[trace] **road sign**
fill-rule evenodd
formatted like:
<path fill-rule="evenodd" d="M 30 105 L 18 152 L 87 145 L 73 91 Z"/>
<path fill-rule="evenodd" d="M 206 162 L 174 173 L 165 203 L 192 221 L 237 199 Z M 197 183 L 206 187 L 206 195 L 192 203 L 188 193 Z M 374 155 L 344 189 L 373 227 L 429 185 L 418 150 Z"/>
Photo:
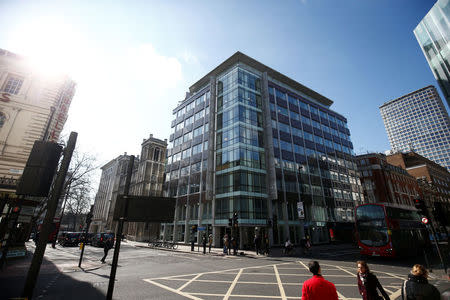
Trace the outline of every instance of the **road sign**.
<path fill-rule="evenodd" d="M 197 230 L 200 231 L 206 231 L 206 227 L 198 227 Z"/>
<path fill-rule="evenodd" d="M 422 219 L 422 223 L 424 224 L 428 224 L 428 218 L 424 217 Z"/>

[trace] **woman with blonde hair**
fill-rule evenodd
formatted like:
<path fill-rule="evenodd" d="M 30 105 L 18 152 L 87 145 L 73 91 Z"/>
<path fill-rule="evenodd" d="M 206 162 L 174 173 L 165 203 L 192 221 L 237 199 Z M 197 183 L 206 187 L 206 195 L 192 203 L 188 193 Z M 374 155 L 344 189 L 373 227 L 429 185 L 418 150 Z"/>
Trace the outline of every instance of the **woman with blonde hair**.
<path fill-rule="evenodd" d="M 437 288 L 431 284 L 428 283 L 428 272 L 423 265 L 415 264 L 412 268 L 407 280 L 403 283 L 402 288 L 402 299 L 405 300 L 413 299 L 430 300 L 440 300 L 440 294 Z"/>

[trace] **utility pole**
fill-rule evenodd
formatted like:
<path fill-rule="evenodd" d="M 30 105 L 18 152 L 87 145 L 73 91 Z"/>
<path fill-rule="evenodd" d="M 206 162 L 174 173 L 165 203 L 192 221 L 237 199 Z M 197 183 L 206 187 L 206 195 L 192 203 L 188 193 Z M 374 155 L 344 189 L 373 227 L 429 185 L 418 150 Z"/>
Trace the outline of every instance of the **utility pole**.
<path fill-rule="evenodd" d="M 61 193 L 63 189 L 65 179 L 76 143 L 77 137 L 77 132 L 71 132 L 68 142 L 63 154 L 64 156 L 58 173 L 55 182 L 50 199 L 48 201 L 47 210 L 37 246 L 34 253 L 30 268 L 27 275 L 26 280 L 22 294 L 23 298 L 32 299 L 33 293 L 42 262 L 43 258 L 45 252 L 49 234 L 51 233 L 51 227 Z"/>
<path fill-rule="evenodd" d="M 78 267 L 81 268 L 82 258 L 83 258 L 84 250 L 86 244 L 87 238 L 88 233 L 93 214 L 93 209 L 94 205 L 91 205 L 91 207 L 89 213 L 87 214 L 86 221 L 86 227 L 82 245 L 82 247 L 79 262 Z"/>
<path fill-rule="evenodd" d="M 127 173 L 124 190 L 124 195 L 123 197 L 125 202 L 124 207 L 124 215 L 119 219 L 118 228 L 116 234 L 116 241 L 110 275 L 108 288 L 106 300 L 111 300 L 113 295 L 114 286 L 119 254 L 120 248 L 121 239 L 124 223 L 126 219 L 128 207 L 128 197 L 131 180 L 132 173 L 134 162 L 135 157 L 131 154 L 127 170 Z"/>

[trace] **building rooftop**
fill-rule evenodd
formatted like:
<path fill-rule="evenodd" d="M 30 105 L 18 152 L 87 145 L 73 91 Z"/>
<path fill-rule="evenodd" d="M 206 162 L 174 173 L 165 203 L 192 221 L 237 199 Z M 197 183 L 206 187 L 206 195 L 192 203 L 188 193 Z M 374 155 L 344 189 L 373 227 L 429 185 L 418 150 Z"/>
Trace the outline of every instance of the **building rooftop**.
<path fill-rule="evenodd" d="M 431 88 L 435 89 L 436 88 L 432 85 L 430 85 L 425 87 L 409 93 L 407 94 L 392 100 L 390 100 L 379 107 L 380 109 L 395 102 L 399 100 L 401 100 L 410 96 L 413 94 L 415 94 L 424 90 Z"/>
<path fill-rule="evenodd" d="M 267 66 L 248 56 L 238 51 L 202 78 L 192 85 L 189 89 L 191 95 L 198 91 L 206 85 L 207 85 L 209 81 L 211 76 L 216 76 L 220 74 L 237 63 L 242 62 L 242 63 L 262 72 L 267 72 L 268 76 L 297 90 L 313 98 L 320 103 L 326 106 L 331 106 L 333 103 L 333 101 L 322 95 L 312 90 L 292 79 Z"/>

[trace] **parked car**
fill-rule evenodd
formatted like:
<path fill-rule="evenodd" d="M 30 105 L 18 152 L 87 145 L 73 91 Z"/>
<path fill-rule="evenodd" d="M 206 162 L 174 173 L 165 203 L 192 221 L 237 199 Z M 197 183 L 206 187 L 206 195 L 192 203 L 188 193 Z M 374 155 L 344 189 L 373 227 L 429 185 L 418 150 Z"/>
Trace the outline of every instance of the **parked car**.
<path fill-rule="evenodd" d="M 92 239 L 95 234 L 93 233 L 87 233 L 86 240 L 86 245 L 92 245 Z M 84 240 L 84 234 L 86 233 L 82 233 L 80 236 L 80 242 L 83 242 Z"/>
<path fill-rule="evenodd" d="M 91 245 L 97 247 L 104 247 L 104 242 L 110 237 L 112 237 L 114 240 L 114 233 L 96 233 L 92 238 L 92 240 Z"/>
<path fill-rule="evenodd" d="M 66 232 L 68 233 L 63 233 L 63 234 L 60 240 L 60 245 L 64 247 L 69 246 L 78 246 L 80 239 L 81 233 L 77 232 Z"/>

